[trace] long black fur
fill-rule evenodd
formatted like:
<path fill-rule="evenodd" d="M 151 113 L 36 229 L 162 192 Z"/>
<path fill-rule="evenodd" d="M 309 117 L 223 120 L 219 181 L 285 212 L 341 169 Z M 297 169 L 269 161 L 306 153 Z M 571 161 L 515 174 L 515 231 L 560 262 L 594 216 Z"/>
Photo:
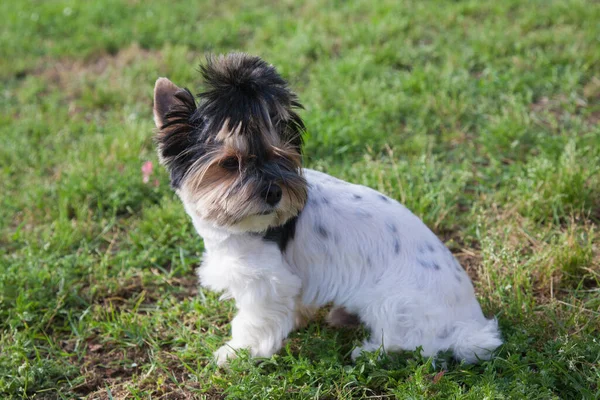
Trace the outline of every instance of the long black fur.
<path fill-rule="evenodd" d="M 161 154 L 167 165 L 171 178 L 171 185 L 176 189 L 180 184 L 187 171 L 198 157 L 198 152 L 189 149 L 191 143 L 198 142 L 199 137 L 197 128 L 191 121 L 191 116 L 196 110 L 196 104 L 193 96 L 187 88 L 177 91 L 175 96 L 180 103 L 173 106 L 166 114 L 164 118 L 165 122 L 160 129 L 162 133 L 158 137 Z"/>
<path fill-rule="evenodd" d="M 191 92 L 186 88 L 176 93 L 176 98 L 182 103 L 173 107 L 164 117 L 165 122 L 157 139 L 163 156 L 171 175 L 171 186 L 178 188 L 186 174 L 196 160 L 217 148 L 219 144 L 210 140 L 221 128 L 227 119 L 231 130 L 241 125 L 241 133 L 248 136 L 250 151 L 258 160 L 264 160 L 265 145 L 261 131 L 265 129 L 274 129 L 281 138 L 301 153 L 302 137 L 305 127 L 301 118 L 294 110 L 302 107 L 297 97 L 288 87 L 287 83 L 277 72 L 274 67 L 269 65 L 259 58 L 242 53 L 233 53 L 226 56 L 208 57 L 206 64 L 200 67 L 205 83 L 205 90 L 199 94 L 197 107 Z"/>
<path fill-rule="evenodd" d="M 269 228 L 263 237 L 264 240 L 276 243 L 281 251 L 284 253 L 289 242 L 294 238 L 298 216 L 296 216 L 288 220 L 286 223 L 281 226 Z"/>
<path fill-rule="evenodd" d="M 212 131 L 219 130 L 228 118 L 230 130 L 241 124 L 241 133 L 251 137 L 256 135 L 258 129 L 269 129 L 271 125 L 288 141 L 296 146 L 299 151 L 302 144 L 302 134 L 305 129 L 303 121 L 292 109 L 302 108 L 295 93 L 290 90 L 285 80 L 277 73 L 276 69 L 258 57 L 252 56 L 242 53 L 231 53 L 224 57 L 209 56 L 206 64 L 200 68 L 205 84 L 205 90 L 198 95 L 200 102 L 197 114 L 207 121 L 207 129 Z M 289 118 L 283 118 L 287 114 Z"/>

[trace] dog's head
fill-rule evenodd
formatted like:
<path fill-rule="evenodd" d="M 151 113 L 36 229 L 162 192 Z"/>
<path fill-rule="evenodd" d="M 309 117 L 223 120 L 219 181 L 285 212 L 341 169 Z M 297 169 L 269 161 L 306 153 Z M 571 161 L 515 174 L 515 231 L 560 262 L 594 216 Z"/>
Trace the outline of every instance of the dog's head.
<path fill-rule="evenodd" d="M 304 124 L 295 110 L 301 106 L 297 98 L 274 68 L 259 58 L 240 53 L 234 53 L 225 56 L 209 57 L 206 64 L 201 67 L 206 89 L 198 95 L 198 105 L 189 90 L 180 88 L 165 78 L 158 78 L 154 91 L 154 118 L 158 131 L 156 138 L 160 160 L 170 172 L 171 182 L 190 214 L 216 226 L 238 231 L 262 232 L 270 227 L 279 226 L 298 214 L 306 202 L 307 190 L 301 169 L 301 149 Z"/>

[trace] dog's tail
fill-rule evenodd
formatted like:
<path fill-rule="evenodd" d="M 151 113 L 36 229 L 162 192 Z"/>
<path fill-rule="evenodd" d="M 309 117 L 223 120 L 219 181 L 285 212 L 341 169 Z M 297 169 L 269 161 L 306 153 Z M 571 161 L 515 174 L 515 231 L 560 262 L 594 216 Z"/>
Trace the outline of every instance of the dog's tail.
<path fill-rule="evenodd" d="M 457 324 L 453 334 L 454 338 L 452 347 L 455 358 L 459 360 L 463 360 L 468 363 L 475 363 L 481 360 L 487 360 L 491 358 L 493 351 L 502 344 L 501 336 L 498 327 L 497 319 L 483 319 L 483 321 L 468 321 Z"/>

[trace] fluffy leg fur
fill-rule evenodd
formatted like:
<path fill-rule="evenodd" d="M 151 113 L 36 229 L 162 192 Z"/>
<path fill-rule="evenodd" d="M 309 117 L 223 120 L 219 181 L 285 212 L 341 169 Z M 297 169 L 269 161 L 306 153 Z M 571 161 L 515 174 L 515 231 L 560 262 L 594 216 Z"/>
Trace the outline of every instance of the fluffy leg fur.
<path fill-rule="evenodd" d="M 198 272 L 202 285 L 216 291 L 223 291 L 223 298 L 234 298 L 239 312 L 231 322 L 232 339 L 214 354 L 217 364 L 222 365 L 230 358 L 235 357 L 235 351 L 244 348 L 249 349 L 252 356 L 269 357 L 280 349 L 283 341 L 296 325 L 298 312 L 297 304 L 301 283 L 299 279 L 291 273 L 278 248 L 274 244 L 264 245 L 259 237 L 256 241 L 237 238 L 232 238 L 219 244 L 229 250 L 216 253 L 206 251 L 204 261 Z"/>
<path fill-rule="evenodd" d="M 269 357 L 279 351 L 284 340 L 294 327 L 295 317 L 295 311 L 292 303 L 279 300 L 278 302 L 265 301 L 242 307 L 231 323 L 232 331 L 232 339 L 226 344 L 217 350 L 214 355 L 218 365 L 224 365 L 229 358 L 235 357 L 235 351 L 247 347 L 253 357 Z"/>
<path fill-rule="evenodd" d="M 457 328 L 454 332 L 452 339 L 453 343 L 452 347 L 455 357 L 459 360 L 463 359 L 468 363 L 475 363 L 481 360 L 489 360 L 492 356 L 495 349 L 503 343 L 499 333 L 497 319 L 491 319 L 481 323 L 473 321 L 468 323 L 463 323 L 457 324 Z"/>

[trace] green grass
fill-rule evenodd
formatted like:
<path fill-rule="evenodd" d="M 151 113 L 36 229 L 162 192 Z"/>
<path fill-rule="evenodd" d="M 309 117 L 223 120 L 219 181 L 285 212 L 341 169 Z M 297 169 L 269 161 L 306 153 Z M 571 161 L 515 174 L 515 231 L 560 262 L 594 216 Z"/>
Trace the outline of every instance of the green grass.
<path fill-rule="evenodd" d="M 0 102 L 0 397 L 5 398 L 252 398 L 376 398 L 555 399 L 600 398 L 600 24 L 600 3 L 593 1 L 343 1 L 319 2 L 236 0 L 190 2 L 150 0 L 58 1 L 1 1 Z M 152 142 L 151 98 L 154 80 L 160 75 L 198 91 L 197 66 L 207 52 L 241 50 L 262 56 L 288 78 L 306 106 L 306 165 L 372 187 L 405 203 L 443 239 L 469 271 L 486 315 L 497 314 L 506 343 L 494 360 L 475 366 L 435 363 L 412 352 L 350 362 L 349 353 L 366 332 L 328 328 L 321 320 L 292 335 L 284 350 L 262 364 L 243 356 L 221 371 L 211 361 L 211 352 L 226 340 L 234 305 L 198 288 L 193 275 L 203 248 L 161 168 L 156 168 L 148 184 L 142 183 L 141 166 L 148 159 L 158 165 Z"/>

